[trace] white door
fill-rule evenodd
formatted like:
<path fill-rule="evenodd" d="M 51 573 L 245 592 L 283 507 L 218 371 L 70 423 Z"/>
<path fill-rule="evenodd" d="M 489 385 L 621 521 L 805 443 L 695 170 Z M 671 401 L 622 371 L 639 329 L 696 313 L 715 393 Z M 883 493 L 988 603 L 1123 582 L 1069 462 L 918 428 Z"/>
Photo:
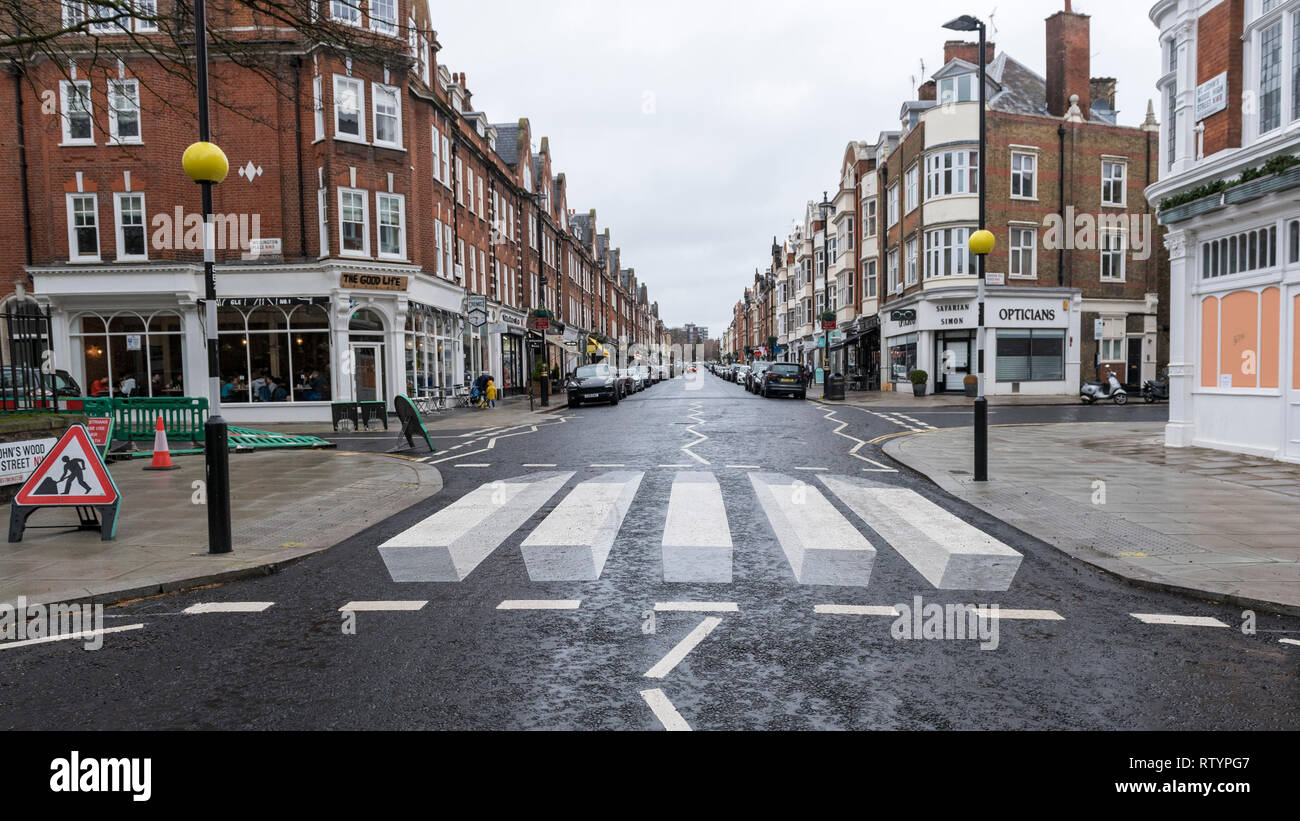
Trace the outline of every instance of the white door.
<path fill-rule="evenodd" d="M 964 391 L 964 378 L 970 371 L 970 352 L 971 344 L 969 339 L 950 339 L 944 341 L 940 362 L 945 391 L 960 392 Z"/>
<path fill-rule="evenodd" d="M 382 345 L 375 343 L 350 343 L 353 363 L 353 396 L 356 401 L 386 401 L 386 396 L 383 372 Z"/>

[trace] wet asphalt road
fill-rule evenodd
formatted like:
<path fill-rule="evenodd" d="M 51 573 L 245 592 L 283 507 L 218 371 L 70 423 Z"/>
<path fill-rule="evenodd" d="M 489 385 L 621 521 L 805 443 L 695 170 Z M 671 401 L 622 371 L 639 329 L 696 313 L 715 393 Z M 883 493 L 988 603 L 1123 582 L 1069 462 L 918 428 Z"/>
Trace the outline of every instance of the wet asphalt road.
<path fill-rule="evenodd" d="M 445 487 L 439 495 L 325 552 L 272 576 L 112 607 L 108 626 L 143 624 L 143 629 L 109 635 L 96 653 L 66 641 L 6 651 L 0 667 L 0 727 L 78 729 L 661 729 L 641 691 L 658 687 L 692 729 L 1300 729 L 1300 648 L 1277 643 L 1280 635 L 1300 636 L 1300 620 L 1259 614 L 1257 636 L 1240 633 L 1241 610 L 1127 586 L 952 499 L 907 471 L 867 474 L 872 465 L 847 454 L 854 444 L 901 430 L 870 413 L 791 400 L 763 400 L 708 374 L 694 384 L 674 379 L 611 407 L 585 407 L 548 416 L 538 430 L 498 439 L 490 451 L 458 457 L 437 439 Z M 800 466 L 912 489 L 1025 555 L 1011 588 L 1003 592 L 939 591 L 832 496 L 827 496 L 879 549 L 869 587 L 799 585 L 744 470 L 726 465 L 750 465 L 794 476 Z M 525 568 L 519 544 L 566 494 L 557 494 L 460 583 L 394 583 L 376 546 L 485 483 L 530 474 L 527 463 L 576 472 L 565 489 L 619 465 L 646 473 L 599 581 L 534 583 Z M 735 549 L 731 584 L 665 584 L 660 573 L 660 541 L 674 470 L 664 464 L 693 464 L 719 479 Z M 816 614 L 820 604 L 885 606 L 910 602 L 919 594 L 927 601 L 1057 611 L 1063 621 L 1001 621 L 996 651 L 969 640 L 895 640 L 891 618 Z M 998 408 L 997 424 L 1060 415 L 1164 414 L 1163 408 Z M 644 675 L 708 615 L 721 623 L 660 681 Z M 344 604 L 380 600 L 428 600 L 418 612 L 357 613 L 355 635 L 344 632 Z M 656 602 L 734 602 L 736 613 L 657 612 L 651 633 L 644 618 Z M 1134 612 L 1218 617 L 1235 629 L 1142 624 Z M 195 602 L 275 602 L 263 613 L 182 615 Z M 497 604 L 511 599 L 581 599 L 577 611 L 500 611 Z M 689 427 L 708 437 L 691 448 L 707 467 L 680 449 L 696 439 Z M 924 419 L 940 427 L 960 420 L 947 413 Z M 890 466 L 875 445 L 858 454 Z M 830 433 L 843 421 L 852 440 Z"/>

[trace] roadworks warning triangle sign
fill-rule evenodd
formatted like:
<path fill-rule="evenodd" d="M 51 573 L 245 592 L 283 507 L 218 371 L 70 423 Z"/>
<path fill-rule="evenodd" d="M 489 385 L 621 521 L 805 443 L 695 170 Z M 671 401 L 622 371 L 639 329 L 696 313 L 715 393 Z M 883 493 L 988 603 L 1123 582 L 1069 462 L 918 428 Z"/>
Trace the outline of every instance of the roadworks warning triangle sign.
<path fill-rule="evenodd" d="M 14 498 L 14 504 L 33 506 L 87 506 L 116 504 L 119 498 L 118 491 L 106 467 L 85 426 L 76 425 L 71 427 L 36 468 Z"/>

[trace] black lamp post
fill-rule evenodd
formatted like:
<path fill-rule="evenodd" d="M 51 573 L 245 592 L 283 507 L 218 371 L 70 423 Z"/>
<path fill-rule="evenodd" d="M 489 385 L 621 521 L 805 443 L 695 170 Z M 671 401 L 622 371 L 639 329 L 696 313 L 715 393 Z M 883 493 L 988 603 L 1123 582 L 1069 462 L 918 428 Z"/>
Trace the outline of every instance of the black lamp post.
<path fill-rule="evenodd" d="M 539 269 L 539 284 L 542 307 L 546 309 L 548 316 L 548 321 L 554 315 L 551 311 L 547 302 L 546 293 L 548 282 L 545 266 L 545 248 L 544 223 L 542 216 L 544 201 L 543 194 L 540 189 L 532 196 L 537 212 L 538 259 Z M 550 356 L 549 346 L 546 339 L 546 332 L 544 328 L 541 332 L 541 342 L 544 355 L 545 369 L 540 381 L 540 404 L 544 407 L 549 407 L 550 379 Z"/>
<path fill-rule="evenodd" d="M 204 227 L 205 319 L 207 340 L 210 413 L 205 425 L 206 492 L 209 548 L 209 554 L 226 554 L 232 551 L 229 468 L 228 427 L 221 414 L 221 388 L 217 323 L 217 307 L 212 186 L 223 181 L 229 170 L 228 160 L 220 148 L 210 142 L 205 5 L 205 0 L 194 0 L 195 52 L 199 141 L 188 147 L 181 161 L 187 175 L 201 186 L 201 204 Z"/>
<path fill-rule="evenodd" d="M 987 212 L 986 171 L 986 25 L 980 20 L 970 15 L 965 15 L 943 25 L 946 29 L 966 32 L 979 30 L 979 161 L 978 176 L 979 198 L 979 230 L 970 237 L 969 246 L 978 259 L 978 302 L 977 365 L 978 395 L 974 405 L 974 481 L 988 482 L 988 406 L 985 390 L 985 309 L 986 257 L 993 249 L 996 240 L 986 227 Z"/>
<path fill-rule="evenodd" d="M 821 313 L 831 310 L 831 292 L 829 288 L 829 268 L 830 264 L 829 253 L 829 218 L 835 211 L 833 204 L 828 200 L 827 192 L 823 192 L 823 200 L 819 206 L 823 227 L 823 282 L 824 302 L 822 311 L 818 313 L 817 322 L 821 323 Z M 824 367 L 829 364 L 829 337 L 823 329 L 822 333 L 825 345 L 821 350 L 820 358 Z"/>

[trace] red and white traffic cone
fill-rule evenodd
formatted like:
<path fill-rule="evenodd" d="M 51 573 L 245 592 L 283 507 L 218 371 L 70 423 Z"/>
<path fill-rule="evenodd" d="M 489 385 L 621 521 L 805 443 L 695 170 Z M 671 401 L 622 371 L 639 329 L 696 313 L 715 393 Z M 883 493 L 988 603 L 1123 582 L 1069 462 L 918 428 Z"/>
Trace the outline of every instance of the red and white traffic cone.
<path fill-rule="evenodd" d="M 158 471 L 163 471 L 179 469 L 179 466 L 173 464 L 170 455 L 163 418 L 160 414 L 157 420 L 152 463 L 143 470 Z"/>

